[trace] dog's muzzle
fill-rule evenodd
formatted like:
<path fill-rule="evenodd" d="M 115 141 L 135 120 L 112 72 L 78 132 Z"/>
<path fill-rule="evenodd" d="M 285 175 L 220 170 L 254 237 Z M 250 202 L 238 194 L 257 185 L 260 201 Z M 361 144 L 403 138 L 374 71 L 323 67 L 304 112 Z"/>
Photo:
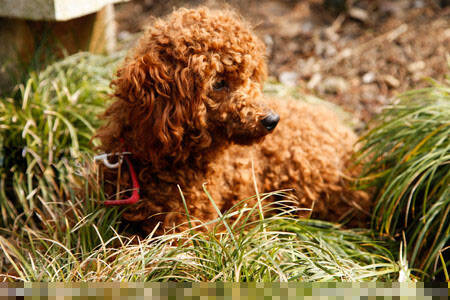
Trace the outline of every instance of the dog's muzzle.
<path fill-rule="evenodd" d="M 270 132 L 275 129 L 280 119 L 280 117 L 278 114 L 271 112 L 271 113 L 267 115 L 264 119 L 261 120 L 262 125 Z"/>

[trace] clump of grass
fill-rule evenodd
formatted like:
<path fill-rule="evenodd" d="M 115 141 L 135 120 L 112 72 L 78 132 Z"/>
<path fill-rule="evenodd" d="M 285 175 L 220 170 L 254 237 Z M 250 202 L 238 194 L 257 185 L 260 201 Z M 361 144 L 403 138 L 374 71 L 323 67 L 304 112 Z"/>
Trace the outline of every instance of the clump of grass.
<path fill-rule="evenodd" d="M 210 224 L 191 223 L 192 228 L 184 232 L 148 237 L 141 239 L 134 235 L 126 236 L 123 225 L 119 234 L 120 212 L 116 209 L 106 208 L 98 204 L 103 200 L 103 194 L 96 184 L 95 167 L 90 164 L 92 146 L 89 141 L 98 122 L 96 115 L 103 110 L 115 64 L 121 56 L 107 57 L 84 54 L 77 54 L 50 66 L 40 74 L 32 74 L 26 84 L 18 88 L 16 97 L 0 101 L 0 183 L 0 280 L 45 281 L 143 281 L 165 281 L 169 280 L 188 281 L 248 281 L 331 280 L 338 281 L 395 280 L 398 276 L 398 267 L 389 251 L 367 233 L 344 230 L 337 225 L 311 220 L 297 220 L 296 210 L 282 192 L 276 195 L 284 199 L 277 203 L 267 201 L 274 194 L 258 195 L 258 206 L 252 207 L 236 207 Z M 263 218 L 264 213 L 271 213 L 271 217 Z"/>
<path fill-rule="evenodd" d="M 364 162 L 364 172 L 362 182 L 376 190 L 377 201 L 374 212 L 373 225 L 382 233 L 401 239 L 401 233 L 405 232 L 410 263 L 424 280 L 426 276 L 444 272 L 450 265 L 450 261 L 438 262 L 440 253 L 449 242 L 450 232 L 450 86 L 435 83 L 432 87 L 408 92 L 398 96 L 398 101 L 393 105 L 386 108 L 376 121 L 376 126 L 361 138 L 362 148 L 358 159 Z"/>
<path fill-rule="evenodd" d="M 253 207 L 245 207 L 246 200 L 221 217 L 207 224 L 192 222 L 190 230 L 179 233 L 171 233 L 161 236 L 150 235 L 146 238 L 128 237 L 116 233 L 107 237 L 99 227 L 95 232 L 99 241 L 96 247 L 87 251 L 76 245 L 83 244 L 82 240 L 86 233 L 86 227 L 96 227 L 83 219 L 72 228 L 67 228 L 67 236 L 79 241 L 70 248 L 58 240 L 27 229 L 25 238 L 15 244 L 4 238 L 0 238 L 0 245 L 10 263 L 9 273 L 1 275 L 4 280 L 42 281 L 245 281 L 269 282 L 274 281 L 352 281 L 395 280 L 398 276 L 399 267 L 392 259 L 392 255 L 378 242 L 373 241 L 367 234 L 344 230 L 338 226 L 326 222 L 307 220 L 300 220 L 295 217 L 297 208 L 291 207 L 288 198 L 276 203 L 267 201 L 274 193 L 260 195 L 261 202 Z M 263 213 L 279 211 L 270 217 L 260 218 L 259 206 Z M 85 218 L 93 220 L 92 215 Z M 285 208 L 280 213 L 280 206 Z"/>
<path fill-rule="evenodd" d="M 77 256 L 85 258 L 98 248 L 100 244 L 113 238 L 120 224 L 119 220 L 120 214 L 117 209 L 106 209 L 100 204 L 104 197 L 96 182 L 95 166 L 89 165 L 90 157 L 83 154 L 76 160 L 80 163 L 69 162 L 63 167 L 71 176 L 63 182 L 55 182 L 53 187 L 47 186 L 47 182 L 43 180 L 38 181 L 38 188 L 43 189 L 43 195 L 37 197 L 31 206 L 23 202 L 14 203 L 16 210 L 22 212 L 10 223 L 0 227 L 0 251 L 4 254 L 0 263 L 0 281 L 11 280 L 38 281 L 43 280 L 70 280 L 62 275 L 66 264 L 70 264 L 74 258 L 73 253 L 77 253 Z M 62 198 L 58 198 L 58 190 L 67 190 L 67 195 L 63 194 Z"/>
<path fill-rule="evenodd" d="M 102 111 L 109 92 L 109 84 L 115 65 L 121 55 L 108 57 L 79 53 L 51 65 L 39 74 L 32 73 L 25 84 L 17 86 L 15 97 L 0 99 L 0 229 L 3 238 L 19 234 L 31 234 L 37 236 L 42 232 L 54 238 L 65 235 L 68 228 L 68 212 L 74 214 L 74 220 L 81 218 L 79 213 L 74 207 L 81 208 L 84 204 L 81 199 L 77 202 L 71 202 L 67 200 L 76 198 L 72 183 L 77 180 L 75 174 L 76 166 L 73 162 L 80 161 L 81 153 L 89 153 L 93 147 L 89 142 L 98 122 L 97 114 Z M 25 227 L 29 231 L 21 231 Z"/>

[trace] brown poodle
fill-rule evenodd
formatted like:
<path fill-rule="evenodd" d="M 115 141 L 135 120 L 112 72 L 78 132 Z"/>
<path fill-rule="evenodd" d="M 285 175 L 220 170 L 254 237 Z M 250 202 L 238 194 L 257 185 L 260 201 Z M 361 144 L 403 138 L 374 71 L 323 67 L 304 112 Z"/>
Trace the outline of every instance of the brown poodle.
<path fill-rule="evenodd" d="M 185 210 L 177 184 L 181 187 L 191 218 L 207 221 L 219 217 L 203 189 L 203 183 L 220 210 L 225 211 L 241 200 L 256 194 L 254 178 L 260 193 L 292 188 L 300 207 L 311 208 L 313 217 L 334 221 L 344 218 L 356 220 L 356 225 L 365 220 L 370 204 L 365 193 L 351 189 L 349 179 L 356 175 L 347 170 L 356 138 L 355 134 L 340 122 L 334 113 L 319 105 L 306 104 L 299 101 L 266 99 L 261 91 L 266 77 L 265 46 L 252 32 L 251 27 L 231 10 L 219 11 L 200 8 L 191 10 L 179 9 L 164 19 L 155 20 L 151 27 L 143 36 L 134 50 L 119 69 L 113 82 L 115 100 L 105 113 L 106 124 L 97 131 L 102 151 L 109 153 L 128 151 L 140 185 L 140 200 L 125 211 L 124 219 L 138 223 L 144 231 L 150 232 L 159 221 L 162 231 L 186 222 Z M 106 193 L 116 192 L 116 169 L 106 172 Z M 121 173 L 121 190 L 131 188 L 129 172 L 123 167 Z M 253 162 L 255 176 L 251 175 Z"/>

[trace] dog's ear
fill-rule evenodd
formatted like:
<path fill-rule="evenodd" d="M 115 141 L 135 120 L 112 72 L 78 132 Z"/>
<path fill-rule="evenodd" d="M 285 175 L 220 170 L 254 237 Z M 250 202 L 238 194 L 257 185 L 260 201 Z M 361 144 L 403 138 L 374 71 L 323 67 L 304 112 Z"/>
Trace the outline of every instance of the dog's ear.
<path fill-rule="evenodd" d="M 197 128 L 205 128 L 206 111 L 200 108 L 202 104 L 201 97 L 195 97 L 194 78 L 189 67 L 167 61 L 163 61 L 157 56 L 148 53 L 140 57 L 128 60 L 123 67 L 118 70 L 116 79 L 111 83 L 115 89 L 114 96 L 122 101 L 123 114 L 126 114 L 121 135 L 130 151 L 141 160 L 149 162 L 156 168 L 164 168 L 165 163 L 175 163 L 187 158 L 189 150 L 184 148 L 190 147 L 189 141 L 183 140 L 186 130 L 193 131 Z M 206 135 L 203 129 L 196 133 L 199 138 Z"/>
<path fill-rule="evenodd" d="M 149 113 L 151 113 L 151 109 L 155 105 L 155 101 L 158 96 L 162 96 L 168 98 L 171 92 L 171 79 L 165 63 L 161 61 L 157 55 L 147 54 L 139 57 L 128 58 L 124 65 L 117 72 L 116 77 L 112 82 L 112 84 L 115 88 L 114 96 L 125 101 L 138 106 L 146 107 Z"/>

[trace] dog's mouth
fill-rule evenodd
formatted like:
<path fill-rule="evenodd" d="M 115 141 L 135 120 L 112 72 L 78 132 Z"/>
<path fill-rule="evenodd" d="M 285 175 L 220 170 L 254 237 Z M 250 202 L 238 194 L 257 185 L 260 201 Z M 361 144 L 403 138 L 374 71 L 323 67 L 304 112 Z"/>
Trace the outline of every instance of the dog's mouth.
<path fill-rule="evenodd" d="M 273 132 L 277 125 L 280 119 L 279 115 L 275 113 L 271 112 L 261 119 L 252 124 L 254 126 L 243 126 L 239 128 L 229 128 L 228 133 L 228 137 L 235 143 L 241 145 L 249 145 L 260 142 L 264 139 L 265 136 Z"/>
<path fill-rule="evenodd" d="M 211 118 L 209 121 L 210 126 L 209 129 L 216 141 L 222 140 L 240 145 L 250 145 L 262 141 L 265 136 L 273 132 L 279 123 L 280 117 L 279 115 L 270 109 L 263 107 L 261 105 L 249 110 L 248 106 L 241 110 L 232 110 L 232 113 L 220 113 L 220 110 L 212 111 Z"/>
<path fill-rule="evenodd" d="M 236 144 L 245 146 L 250 145 L 261 142 L 265 137 L 268 134 L 266 133 L 267 134 L 262 134 L 258 136 L 252 135 L 239 134 L 232 137 L 233 142 Z"/>

